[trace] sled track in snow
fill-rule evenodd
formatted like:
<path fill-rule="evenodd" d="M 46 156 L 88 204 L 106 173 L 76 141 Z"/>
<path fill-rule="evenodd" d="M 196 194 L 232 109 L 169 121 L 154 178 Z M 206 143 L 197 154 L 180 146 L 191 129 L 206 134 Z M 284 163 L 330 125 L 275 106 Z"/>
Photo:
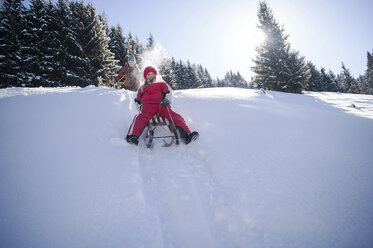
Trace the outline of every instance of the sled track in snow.
<path fill-rule="evenodd" d="M 154 151 L 142 149 L 139 153 L 138 158 L 140 174 L 143 184 L 145 202 L 153 209 L 159 222 L 153 226 L 160 229 L 161 238 L 158 242 L 158 247 L 215 247 L 213 240 L 213 227 L 209 225 L 211 216 L 208 204 L 211 194 L 204 189 L 213 183 L 203 163 L 191 155 L 186 154 L 191 150 L 186 147 L 179 147 L 172 150 L 168 149 L 157 148 L 156 155 Z M 174 161 L 180 161 L 177 165 Z"/>

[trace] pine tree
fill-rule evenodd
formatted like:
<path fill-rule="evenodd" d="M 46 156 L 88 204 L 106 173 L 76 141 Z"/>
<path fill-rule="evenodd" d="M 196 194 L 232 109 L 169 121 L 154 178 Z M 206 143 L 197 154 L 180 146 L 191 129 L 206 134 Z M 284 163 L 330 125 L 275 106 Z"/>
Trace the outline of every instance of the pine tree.
<path fill-rule="evenodd" d="M 31 0 L 30 4 L 30 8 L 27 12 L 26 18 L 27 22 L 27 30 L 24 35 L 25 37 L 26 43 L 23 47 L 23 52 L 26 58 L 25 62 L 26 62 L 25 72 L 28 73 L 28 77 L 30 80 L 26 86 L 31 87 L 45 86 L 49 86 L 48 67 L 49 65 L 47 57 L 54 55 L 49 51 L 53 50 L 51 44 L 54 44 L 49 41 L 48 31 L 49 22 L 48 24 L 49 17 L 47 12 L 48 8 L 44 0 Z"/>
<path fill-rule="evenodd" d="M 188 89 L 194 88 L 198 88 L 199 86 L 199 81 L 196 75 L 196 73 L 193 66 L 192 65 L 188 59 L 187 62 L 185 70 L 185 87 Z"/>
<path fill-rule="evenodd" d="M 311 62 L 309 60 L 308 65 L 308 66 L 310 70 L 310 76 L 306 90 L 311 91 L 322 91 L 321 73 L 317 70 L 316 66 Z"/>
<path fill-rule="evenodd" d="M 362 85 L 359 85 L 359 82 L 354 78 L 352 82 L 351 81 L 351 85 L 350 88 L 349 93 L 356 94 L 361 94 L 361 89 Z"/>
<path fill-rule="evenodd" d="M 333 92 L 337 92 L 338 90 L 338 86 L 336 82 L 334 74 L 331 71 L 328 73 L 327 74 L 324 68 L 321 68 L 320 73 L 321 77 L 321 81 L 322 91 Z"/>
<path fill-rule="evenodd" d="M 83 2 L 69 2 L 70 17 L 69 15 L 70 21 L 69 26 L 70 30 L 69 39 L 70 37 L 69 43 L 66 44 L 68 50 L 67 59 L 68 62 L 66 66 L 68 71 L 67 77 L 68 83 L 72 83 L 70 84 L 83 87 L 89 85 L 89 73 L 91 72 L 91 68 L 88 49 L 92 49 L 93 41 L 94 37 L 92 36 L 91 31 L 94 25 L 91 20 L 89 11 L 85 7 Z M 88 48 L 86 47 L 91 40 L 90 47 Z"/>
<path fill-rule="evenodd" d="M 188 77 L 186 67 L 182 61 L 180 60 L 176 65 L 175 75 L 176 77 L 178 88 L 179 89 L 188 89 L 189 85 L 188 84 Z"/>
<path fill-rule="evenodd" d="M 340 90 L 337 77 L 334 73 L 334 72 L 329 69 L 328 74 L 327 72 L 328 78 L 330 78 L 332 82 L 332 86 L 331 87 L 335 89 L 336 92 L 340 92 Z"/>
<path fill-rule="evenodd" d="M 179 89 L 179 83 L 177 73 L 177 63 L 174 58 L 173 56 L 169 62 L 170 68 L 171 73 L 172 71 L 172 76 L 169 77 L 172 78 L 168 80 L 172 80 L 170 82 L 171 85 L 170 86 L 174 89 Z"/>
<path fill-rule="evenodd" d="M 247 81 L 243 78 L 239 72 L 235 73 L 232 72 L 232 69 L 225 74 L 225 75 L 224 79 L 221 81 L 219 81 L 219 87 L 232 87 L 247 88 L 248 86 Z"/>
<path fill-rule="evenodd" d="M 354 93 L 351 91 L 355 90 L 354 87 L 350 87 L 355 85 L 354 79 L 351 74 L 350 70 L 346 68 L 343 62 L 342 63 L 342 71 L 339 78 L 339 88 L 341 89 L 342 93 Z"/>
<path fill-rule="evenodd" d="M 172 57 L 169 63 L 175 82 L 172 87 L 175 89 L 185 89 L 198 88 L 213 87 L 214 83 L 207 69 L 203 69 L 202 65 L 198 65 L 192 64 L 188 60 L 186 64 L 182 61 L 176 62 L 174 58 Z"/>
<path fill-rule="evenodd" d="M 366 75 L 358 75 L 360 76 L 356 79 L 358 86 L 359 84 L 360 94 L 368 94 L 369 88 L 368 90 L 368 85 Z"/>
<path fill-rule="evenodd" d="M 44 51 L 43 68 L 44 73 L 43 76 L 45 80 L 46 86 L 53 87 L 57 86 L 61 86 L 60 70 L 61 62 L 59 59 L 59 53 L 62 49 L 61 46 L 62 44 L 59 38 L 59 21 L 57 13 L 57 8 L 55 4 L 50 0 L 46 7 L 45 16 L 45 21 L 46 25 L 43 28 L 44 34 L 44 38 L 41 45 Z"/>
<path fill-rule="evenodd" d="M 214 87 L 214 83 L 212 78 L 210 74 L 206 68 L 204 70 L 204 86 L 205 88 Z"/>
<path fill-rule="evenodd" d="M 77 62 L 78 58 L 76 54 L 76 50 L 79 50 L 79 44 L 77 40 L 77 34 L 73 30 L 73 25 L 72 12 L 70 8 L 67 0 L 58 0 L 56 8 L 56 27 L 55 32 L 57 40 L 57 44 L 60 46 L 56 49 L 55 59 L 59 65 L 55 72 L 58 81 L 57 86 L 75 85 L 79 85 L 80 81 L 80 76 L 75 74 L 75 71 L 78 66 L 76 62 Z"/>
<path fill-rule="evenodd" d="M 173 56 L 170 61 L 170 65 L 173 72 L 173 74 L 175 78 L 175 83 L 173 87 L 173 89 L 180 89 L 180 84 L 178 74 L 178 63 Z"/>
<path fill-rule="evenodd" d="M 207 70 L 202 67 L 202 65 L 198 65 L 195 69 L 197 74 L 197 76 L 200 80 L 200 86 L 198 87 L 205 88 L 211 87 L 213 86 L 212 81 L 212 79 L 210 75 Z"/>
<path fill-rule="evenodd" d="M 148 39 L 147 37 L 148 42 L 146 46 L 147 49 L 153 48 L 155 45 L 155 41 L 153 36 L 150 32 Z"/>
<path fill-rule="evenodd" d="M 219 87 L 228 87 L 224 79 L 221 79 L 217 78 L 217 82 L 216 86 Z"/>
<path fill-rule="evenodd" d="M 255 73 L 255 83 L 258 88 L 264 88 L 272 90 L 297 93 L 301 93 L 305 88 L 310 75 L 309 68 L 297 51 L 291 51 L 289 42 L 287 40 L 288 36 L 284 34 L 284 29 L 277 22 L 273 16 L 271 9 L 268 7 L 266 2 L 259 2 L 259 9 L 258 13 L 259 23 L 258 28 L 264 32 L 266 36 L 266 41 L 256 48 L 258 54 L 254 61 L 256 65 L 252 68 Z"/>
<path fill-rule="evenodd" d="M 110 50 L 110 46 L 109 27 L 108 22 L 104 16 L 102 15 L 98 15 L 98 29 L 101 30 L 99 37 L 100 42 L 98 43 L 99 45 L 99 50 L 101 53 L 101 64 L 100 68 L 98 72 L 99 77 L 102 77 L 106 79 L 112 79 L 117 75 L 117 71 L 122 67 L 118 64 L 119 60 L 115 59 L 115 54 Z"/>
<path fill-rule="evenodd" d="M 27 83 L 27 76 L 24 70 L 25 62 L 25 58 L 22 52 L 22 48 L 24 43 L 24 39 L 22 31 L 26 29 L 25 16 L 25 9 L 21 0 L 5 0 L 0 9 L 0 19 L 1 17 L 0 26 L 0 88 L 11 86 L 21 86 Z"/>
<path fill-rule="evenodd" d="M 236 87 L 244 88 L 248 88 L 248 84 L 247 82 L 238 71 L 235 76 L 235 83 Z"/>
<path fill-rule="evenodd" d="M 118 24 L 116 27 L 112 27 L 111 26 L 109 35 L 110 39 L 109 46 L 110 51 L 114 54 L 115 58 L 115 59 L 119 61 L 119 65 L 124 66 L 127 62 L 126 58 L 127 54 L 127 50 L 125 45 L 126 43 L 126 39 L 124 35 L 123 36 L 123 31 L 121 25 Z"/>
<path fill-rule="evenodd" d="M 172 67 L 171 62 L 170 60 L 164 60 L 160 67 L 160 73 L 163 79 L 172 89 L 176 89 L 176 78 L 173 71 Z"/>
<path fill-rule="evenodd" d="M 255 89 L 256 87 L 254 80 L 254 77 L 251 77 L 249 82 L 248 83 L 248 88 L 251 89 Z"/>
<path fill-rule="evenodd" d="M 62 39 L 63 49 L 61 60 L 65 67 L 65 73 L 62 73 L 63 82 L 66 84 L 84 87 L 91 84 L 97 85 L 97 78 L 100 76 L 106 78 L 118 69 L 114 56 L 109 49 L 109 38 L 106 33 L 106 27 L 103 22 L 96 13 L 95 8 L 90 4 L 86 5 L 82 2 L 71 2 L 68 6 L 66 1 L 59 0 L 59 11 L 61 19 L 62 34 L 65 34 L 66 39 Z"/>
<path fill-rule="evenodd" d="M 93 84 L 97 85 L 97 78 L 100 76 L 104 78 L 107 78 L 113 75 L 119 68 L 113 54 L 109 49 L 109 45 L 110 39 L 106 32 L 106 28 L 105 24 L 99 16 L 97 15 L 95 7 L 91 4 L 88 4 L 87 8 L 89 15 L 89 22 L 93 24 L 91 28 L 85 28 L 85 33 L 88 33 L 91 38 L 84 47 L 85 55 L 86 53 L 90 63 L 90 67 L 88 73 L 89 84 Z"/>
<path fill-rule="evenodd" d="M 223 80 L 224 80 L 224 83 L 225 87 L 233 87 L 232 78 L 233 80 L 233 74 L 231 70 L 227 72 L 226 73 Z"/>
<path fill-rule="evenodd" d="M 371 53 L 367 52 L 367 65 L 366 76 L 367 88 L 366 93 L 369 94 L 373 94 L 373 55 Z"/>
<path fill-rule="evenodd" d="M 143 50 L 143 48 L 140 42 L 139 41 L 138 37 L 136 37 L 134 38 L 131 32 L 130 32 L 127 37 L 126 42 L 127 53 L 126 56 L 126 62 L 131 54 L 135 55 L 136 59 L 138 64 L 141 64 L 141 59 L 140 54 L 142 54 Z"/>

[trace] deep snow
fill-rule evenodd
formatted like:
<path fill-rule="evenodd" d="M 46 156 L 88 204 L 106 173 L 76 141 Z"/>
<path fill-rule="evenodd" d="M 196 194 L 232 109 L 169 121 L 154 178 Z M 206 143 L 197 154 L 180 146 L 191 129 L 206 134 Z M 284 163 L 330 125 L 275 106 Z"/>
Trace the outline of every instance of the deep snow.
<path fill-rule="evenodd" d="M 134 92 L 97 87 L 79 88 L 0 89 L 0 247 L 55 247 L 299 247 L 373 247 L 373 96 L 326 93 L 308 93 L 301 95 L 272 92 L 265 94 L 255 90 L 222 88 L 175 91 L 173 109 L 184 116 L 191 129 L 200 131 L 200 138 L 191 144 L 162 148 L 158 142 L 153 149 L 146 149 L 143 140 L 138 147 L 126 144 L 123 139 L 136 111 L 133 101 Z"/>

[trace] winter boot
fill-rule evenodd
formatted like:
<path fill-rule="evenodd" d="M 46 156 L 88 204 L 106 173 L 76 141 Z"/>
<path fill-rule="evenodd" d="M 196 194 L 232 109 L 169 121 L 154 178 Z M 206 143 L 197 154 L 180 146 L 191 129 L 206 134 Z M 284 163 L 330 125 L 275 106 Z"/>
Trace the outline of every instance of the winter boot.
<path fill-rule="evenodd" d="M 195 131 L 190 133 L 188 133 L 186 138 L 185 136 L 185 143 L 188 144 L 193 140 L 195 140 L 199 137 L 199 133 Z"/>
<path fill-rule="evenodd" d="M 182 127 L 178 126 L 176 126 L 176 128 L 179 132 L 181 138 L 185 139 L 188 135 L 188 134 Z"/>
<path fill-rule="evenodd" d="M 128 143 L 133 144 L 137 146 L 139 141 L 138 142 L 138 137 L 134 135 L 127 135 L 126 140 Z"/>

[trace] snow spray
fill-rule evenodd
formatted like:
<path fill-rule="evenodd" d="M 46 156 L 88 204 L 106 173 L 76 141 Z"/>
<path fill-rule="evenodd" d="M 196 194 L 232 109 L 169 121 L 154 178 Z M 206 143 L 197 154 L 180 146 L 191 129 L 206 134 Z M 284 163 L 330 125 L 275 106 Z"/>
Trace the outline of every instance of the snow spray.
<path fill-rule="evenodd" d="M 147 66 L 151 66 L 155 68 L 156 69 L 158 73 L 157 77 L 157 81 L 163 81 L 160 71 L 162 64 L 164 64 L 167 60 L 167 54 L 165 50 L 159 43 L 155 43 L 152 47 L 148 48 L 146 48 L 144 52 L 141 54 L 142 60 L 141 68 L 142 73 Z"/>

